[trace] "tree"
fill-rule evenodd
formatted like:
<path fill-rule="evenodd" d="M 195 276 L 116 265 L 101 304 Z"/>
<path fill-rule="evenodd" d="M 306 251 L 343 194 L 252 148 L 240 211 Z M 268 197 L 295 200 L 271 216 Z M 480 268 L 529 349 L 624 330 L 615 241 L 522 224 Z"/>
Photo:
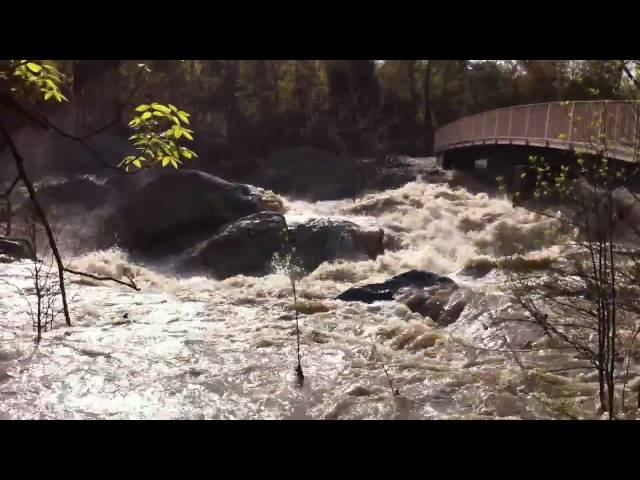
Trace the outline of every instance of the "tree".
<path fill-rule="evenodd" d="M 626 350 L 626 358 L 630 358 L 639 326 L 633 324 L 634 316 L 640 313 L 638 298 L 640 291 L 640 258 L 635 251 L 622 245 L 625 226 L 636 234 L 640 233 L 639 225 L 626 214 L 621 199 L 635 196 L 624 188 L 640 171 L 637 164 L 625 165 L 610 159 L 606 103 L 586 118 L 574 118 L 574 123 L 587 122 L 589 134 L 586 147 L 577 153 L 575 166 L 550 162 L 531 156 L 531 168 L 522 176 L 528 176 L 535 186 L 533 198 L 522 198 L 516 193 L 514 201 L 517 205 L 554 219 L 576 230 L 575 239 L 569 243 L 564 259 L 545 272 L 505 269 L 508 277 L 507 290 L 529 317 L 524 321 L 532 321 L 541 327 L 546 335 L 574 348 L 580 357 L 598 372 L 600 407 L 612 420 L 616 415 L 616 372 L 618 365 L 624 358 L 619 351 Z M 636 117 L 640 110 L 636 104 Z"/>
<path fill-rule="evenodd" d="M 27 161 L 22 155 L 8 127 L 10 119 L 26 120 L 44 130 L 50 129 L 63 136 L 77 141 L 86 146 L 100 161 L 105 162 L 86 142 L 87 138 L 119 122 L 123 111 L 118 111 L 112 121 L 82 136 L 70 134 L 50 121 L 48 117 L 37 110 L 39 103 L 54 99 L 59 103 L 67 100 L 61 89 L 64 77 L 60 70 L 51 61 L 21 60 L 13 60 L 0 63 L 0 105 L 4 114 L 0 123 L 0 133 L 13 158 L 18 175 L 4 196 L 8 197 L 20 181 L 26 188 L 37 219 L 43 224 L 58 271 L 58 285 L 66 324 L 71 325 L 65 286 L 65 273 L 94 277 L 65 267 L 53 231 L 28 173 Z M 123 166 L 126 173 L 135 166 L 134 172 L 155 166 L 166 167 L 170 165 L 177 169 L 182 162 L 181 158 L 190 159 L 196 155 L 193 151 L 180 145 L 181 140 L 193 140 L 192 131 L 183 125 L 189 124 L 188 113 L 172 105 L 154 103 L 139 105 L 135 110 L 138 114 L 128 124 L 135 131 L 130 138 L 137 153 L 126 157 L 118 166 L 109 165 L 116 170 Z M 132 280 L 128 283 L 111 278 L 104 278 L 138 289 Z M 139 78 L 149 69 L 141 63 Z"/>

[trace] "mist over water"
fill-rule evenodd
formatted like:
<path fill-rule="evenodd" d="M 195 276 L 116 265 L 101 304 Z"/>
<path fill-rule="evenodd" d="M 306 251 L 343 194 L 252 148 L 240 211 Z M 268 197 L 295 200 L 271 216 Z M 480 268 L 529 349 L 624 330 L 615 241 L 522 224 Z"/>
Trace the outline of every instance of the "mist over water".
<path fill-rule="evenodd" d="M 310 218 L 331 217 L 385 230 L 386 253 L 372 261 L 324 263 L 300 281 L 297 293 L 302 300 L 323 306 L 318 314 L 300 315 L 302 363 L 306 380 L 302 389 L 295 383 L 295 327 L 289 278 L 277 266 L 272 274 L 261 278 L 238 276 L 221 281 L 203 277 L 177 277 L 170 263 L 138 265 L 119 249 L 86 253 L 69 262 L 76 269 L 120 278 L 126 271 L 133 274 L 142 292 L 84 278 L 68 277 L 73 327 L 63 328 L 61 319 L 54 330 L 46 333 L 35 355 L 25 297 L 19 291 L 33 290 L 28 262 L 1 265 L 0 276 L 0 418 L 65 418 L 348 419 L 557 418 L 595 416 L 597 377 L 588 370 L 578 370 L 568 375 L 545 373 L 545 367 L 578 363 L 572 350 L 548 350 L 539 330 L 496 322 L 521 315 L 502 291 L 504 280 L 496 271 L 478 279 L 465 276 L 462 270 L 476 260 L 523 251 L 533 258 L 559 258 L 566 242 L 574 234 L 555 221 L 512 206 L 509 201 L 442 183 L 426 183 L 419 179 L 400 188 L 367 195 L 356 200 L 315 202 L 285 199 L 287 221 L 292 225 Z M 397 302 L 351 303 L 334 300 L 337 295 L 353 285 L 382 281 L 413 268 L 447 275 L 473 293 L 459 320 L 444 328 Z M 533 343 L 539 350 L 516 355 L 492 350 L 503 349 L 505 335 L 514 350 Z M 401 395 L 393 397 L 379 359 L 383 361 Z M 539 368 L 523 370 L 519 363 L 535 364 Z"/>

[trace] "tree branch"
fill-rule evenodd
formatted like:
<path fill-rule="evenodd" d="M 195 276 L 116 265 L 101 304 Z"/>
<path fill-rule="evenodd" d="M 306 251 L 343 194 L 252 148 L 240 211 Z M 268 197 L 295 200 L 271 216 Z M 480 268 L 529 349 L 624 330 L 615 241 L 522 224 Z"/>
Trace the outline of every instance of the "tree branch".
<path fill-rule="evenodd" d="M 11 184 L 5 192 L 1 196 L 0 194 L 0 198 L 5 198 L 9 197 L 9 196 L 17 185 L 20 179 L 20 176 L 18 175 Z"/>
<path fill-rule="evenodd" d="M 140 85 L 145 69 L 141 69 L 136 78 L 134 86 L 125 102 L 116 114 L 115 118 L 106 124 L 84 135 L 77 136 L 67 132 L 51 122 L 48 118 L 35 112 L 17 101 L 13 96 L 6 92 L 0 93 L 0 104 L 4 105 L 16 112 L 26 117 L 42 128 L 47 129 L 51 129 L 63 137 L 79 142 L 84 147 L 102 164 L 106 167 L 120 171 L 121 173 L 132 174 L 138 173 L 146 168 L 141 169 L 131 172 L 127 172 L 119 167 L 118 165 L 114 165 L 107 161 L 92 147 L 85 141 L 90 137 L 106 130 L 120 121 L 125 108 L 129 105 Z"/>
<path fill-rule="evenodd" d="M 19 177 L 25 185 L 28 191 L 30 199 L 38 216 L 40 217 L 46 232 L 52 252 L 58 268 L 59 284 L 66 324 L 70 327 L 71 321 L 67 301 L 64 280 L 64 267 L 62 261 L 52 229 L 47 219 L 44 211 L 38 199 L 34 188 L 26 172 L 24 165 L 24 160 L 18 151 L 17 147 L 4 124 L 0 124 L 0 130 L 12 153 Z"/>
<path fill-rule="evenodd" d="M 137 286 L 132 277 L 126 276 L 128 283 L 110 276 L 100 276 L 84 272 L 82 272 L 65 267 L 64 271 L 74 275 L 85 277 L 100 281 L 111 281 L 119 284 L 133 289 L 138 291 L 142 290 Z"/>
<path fill-rule="evenodd" d="M 628 68 L 627 63 L 623 61 L 622 64 L 622 68 L 625 73 L 629 79 L 633 82 L 636 87 L 636 88 L 640 89 L 640 83 L 630 71 Z"/>

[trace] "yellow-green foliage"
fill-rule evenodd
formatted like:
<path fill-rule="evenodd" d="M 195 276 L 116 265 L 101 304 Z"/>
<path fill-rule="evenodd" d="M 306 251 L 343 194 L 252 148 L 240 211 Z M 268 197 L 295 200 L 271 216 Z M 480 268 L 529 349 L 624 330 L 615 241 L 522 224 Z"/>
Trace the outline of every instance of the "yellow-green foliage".
<path fill-rule="evenodd" d="M 193 141 L 193 131 L 183 126 L 189 124 L 189 114 L 171 104 L 164 105 L 156 102 L 149 104 L 140 105 L 134 110 L 140 114 L 132 119 L 129 125 L 135 132 L 129 139 L 138 151 L 138 155 L 129 155 L 121 163 L 128 171 L 132 165 L 139 169 L 154 166 L 166 167 L 170 165 L 177 169 L 179 165 L 183 164 L 181 158 L 190 159 L 197 156 L 192 150 L 180 145 L 178 141 L 182 139 Z"/>

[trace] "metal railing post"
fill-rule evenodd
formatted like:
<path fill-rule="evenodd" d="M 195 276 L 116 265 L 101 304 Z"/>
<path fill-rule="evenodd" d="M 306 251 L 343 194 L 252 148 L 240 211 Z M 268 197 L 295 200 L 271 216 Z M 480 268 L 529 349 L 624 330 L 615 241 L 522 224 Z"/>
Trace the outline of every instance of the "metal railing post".
<path fill-rule="evenodd" d="M 569 123 L 569 131 L 568 135 L 567 140 L 569 144 L 572 142 L 573 126 L 573 122 L 575 109 L 575 102 L 572 102 L 571 110 L 569 116 L 570 114 Z"/>
<path fill-rule="evenodd" d="M 549 121 L 550 117 L 551 103 L 548 104 L 546 119 L 545 126 L 545 130 L 544 137 L 545 141 L 548 141 L 548 133 Z"/>

